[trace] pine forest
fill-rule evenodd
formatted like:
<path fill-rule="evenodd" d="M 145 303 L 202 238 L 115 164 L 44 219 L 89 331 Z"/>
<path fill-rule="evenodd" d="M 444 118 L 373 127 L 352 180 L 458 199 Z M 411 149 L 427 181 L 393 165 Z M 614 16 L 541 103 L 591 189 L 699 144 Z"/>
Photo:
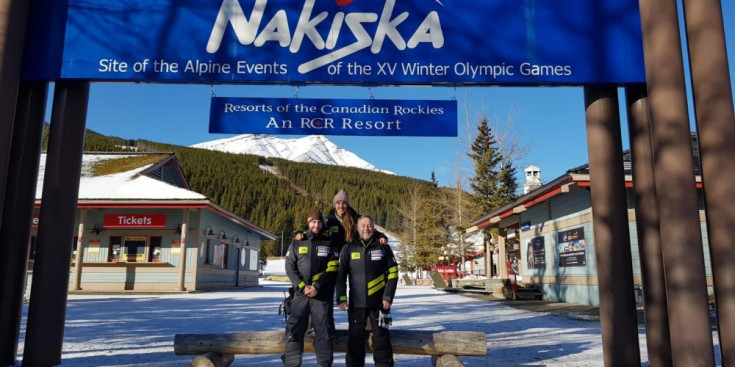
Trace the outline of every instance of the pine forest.
<path fill-rule="evenodd" d="M 410 190 L 439 191 L 431 182 L 355 168 L 311 163 L 301 163 L 251 155 L 226 153 L 142 140 L 134 141 L 104 136 L 88 130 L 86 135 L 84 152 L 121 151 L 120 146 L 137 146 L 139 152 L 173 152 L 180 164 L 191 190 L 201 193 L 219 205 L 248 220 L 274 233 L 280 241 L 269 241 L 264 244 L 264 251 L 268 255 L 279 255 L 281 234 L 289 242 L 294 230 L 305 227 L 305 214 L 312 208 L 320 209 L 326 215 L 331 208 L 334 195 L 342 188 L 348 192 L 351 206 L 361 214 L 368 214 L 374 217 L 377 224 L 394 233 L 402 233 L 402 223 L 401 209 L 408 205 Z"/>

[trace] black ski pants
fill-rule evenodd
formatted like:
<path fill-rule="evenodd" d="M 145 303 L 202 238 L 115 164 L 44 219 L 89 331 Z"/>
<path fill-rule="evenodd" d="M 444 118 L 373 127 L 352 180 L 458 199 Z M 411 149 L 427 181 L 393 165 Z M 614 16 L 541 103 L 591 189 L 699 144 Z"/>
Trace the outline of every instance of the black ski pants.
<path fill-rule="evenodd" d="M 314 344 L 318 366 L 323 367 L 328 367 L 332 366 L 333 360 L 333 352 L 334 322 L 330 309 L 333 307 L 331 302 L 319 300 L 302 295 L 296 295 L 292 301 L 291 308 L 291 313 L 288 319 L 286 330 L 286 340 L 285 353 L 283 357 L 284 366 L 289 367 L 294 367 L 301 366 L 304 346 L 304 338 L 308 325 L 309 315 L 311 317 L 315 335 Z"/>
<path fill-rule="evenodd" d="M 376 367 L 393 367 L 394 365 L 392 346 L 390 340 L 390 334 L 387 328 L 380 327 L 378 323 L 379 317 L 379 309 L 356 308 L 350 307 L 348 310 L 348 319 L 349 323 L 348 332 L 348 349 L 346 355 L 346 367 L 364 367 L 365 363 L 366 347 L 366 324 L 369 319 L 372 331 L 373 351 L 373 359 Z"/>

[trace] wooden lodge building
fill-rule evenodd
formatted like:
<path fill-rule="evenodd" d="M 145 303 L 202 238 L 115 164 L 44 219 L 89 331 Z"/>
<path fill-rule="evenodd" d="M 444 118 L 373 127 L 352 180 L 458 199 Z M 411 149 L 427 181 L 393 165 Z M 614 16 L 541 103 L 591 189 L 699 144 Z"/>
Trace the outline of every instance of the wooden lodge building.
<path fill-rule="evenodd" d="M 136 153 L 84 153 L 76 216 L 75 237 L 73 243 L 60 245 L 72 246 L 73 250 L 69 287 L 70 291 L 112 292 L 191 291 L 232 287 L 249 287 L 258 285 L 261 241 L 276 239 L 272 233 L 217 205 L 201 194 L 190 190 L 174 155 L 169 153 L 146 154 Z M 45 154 L 40 165 L 29 257 L 29 285 L 32 272 L 37 230 L 41 200 Z"/>
<path fill-rule="evenodd" d="M 540 170 L 533 166 L 526 169 L 526 185 L 531 185 L 530 190 L 513 202 L 476 220 L 467 233 L 473 233 L 482 229 L 494 229 L 498 232 L 494 250 L 497 257 L 497 276 L 501 279 L 512 279 L 511 267 L 518 268 L 522 285 L 533 284 L 542 291 L 544 299 L 555 301 L 595 305 L 599 304 L 592 211 L 591 207 L 589 165 L 587 164 L 569 170 L 563 175 L 542 186 L 540 179 Z M 631 250 L 637 302 L 642 302 L 642 282 L 635 209 L 630 152 L 624 152 L 624 166 Z M 711 263 L 709 253 L 697 143 L 697 137 L 693 133 L 692 140 L 694 151 L 697 190 L 699 198 L 699 211 L 708 289 L 712 295 Z"/>

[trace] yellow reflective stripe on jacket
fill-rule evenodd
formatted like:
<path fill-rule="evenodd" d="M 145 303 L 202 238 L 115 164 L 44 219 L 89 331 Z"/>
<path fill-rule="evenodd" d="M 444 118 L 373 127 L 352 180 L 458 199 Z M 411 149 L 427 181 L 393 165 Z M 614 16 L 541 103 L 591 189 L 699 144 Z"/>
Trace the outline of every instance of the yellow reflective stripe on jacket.
<path fill-rule="evenodd" d="M 339 260 L 335 260 L 333 261 L 328 262 L 328 266 L 326 270 L 326 272 L 336 272 L 338 269 Z"/>
<path fill-rule="evenodd" d="M 388 280 L 397 278 L 398 277 L 397 270 L 398 272 L 398 267 L 396 266 L 392 266 L 394 267 L 389 268 L 389 273 L 387 278 Z"/>
<path fill-rule="evenodd" d="M 385 287 L 385 282 L 381 280 L 382 281 L 373 287 L 369 288 L 367 293 L 368 295 L 369 296 L 379 291 Z"/>
<path fill-rule="evenodd" d="M 347 300 L 347 296 L 340 296 L 339 299 L 340 302 L 346 302 Z"/>
<path fill-rule="evenodd" d="M 301 289 L 305 287 L 306 283 L 303 281 L 302 281 L 298 284 L 298 288 Z"/>
<path fill-rule="evenodd" d="M 373 280 L 368 283 L 367 286 L 368 288 L 372 288 L 373 287 L 377 284 L 385 280 L 385 279 L 384 275 L 380 275 L 380 276 Z"/>
<path fill-rule="evenodd" d="M 319 272 L 321 273 L 316 273 L 318 274 L 313 275 L 312 280 L 313 282 L 318 280 L 324 273 L 325 272 Z"/>

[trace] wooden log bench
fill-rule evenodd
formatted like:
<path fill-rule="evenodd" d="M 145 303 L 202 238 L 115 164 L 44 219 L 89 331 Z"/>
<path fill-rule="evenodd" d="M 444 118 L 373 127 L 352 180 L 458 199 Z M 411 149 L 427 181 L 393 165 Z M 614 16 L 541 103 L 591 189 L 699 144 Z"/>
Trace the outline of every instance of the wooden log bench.
<path fill-rule="evenodd" d="M 474 293 L 487 294 L 489 295 L 494 293 L 494 288 L 499 285 L 501 288 L 503 284 L 497 280 L 499 279 L 471 279 L 466 278 L 462 279 L 454 279 L 452 283 L 454 287 L 443 289 L 448 292 Z"/>
<path fill-rule="evenodd" d="M 249 354 L 283 354 L 285 350 L 285 334 L 284 330 L 215 334 L 176 334 L 174 338 L 174 351 L 176 355 L 198 355 L 190 365 L 192 367 L 228 367 L 234 360 L 234 355 Z M 457 356 L 487 356 L 486 334 L 482 332 L 454 331 L 427 331 L 391 329 L 391 343 L 395 354 L 431 355 L 435 366 L 461 366 Z M 335 339 L 333 346 L 335 354 L 347 352 L 347 330 L 336 330 Z M 313 334 L 306 333 L 304 347 L 304 352 L 313 352 Z M 366 351 L 372 352 L 371 338 L 367 337 Z"/>

